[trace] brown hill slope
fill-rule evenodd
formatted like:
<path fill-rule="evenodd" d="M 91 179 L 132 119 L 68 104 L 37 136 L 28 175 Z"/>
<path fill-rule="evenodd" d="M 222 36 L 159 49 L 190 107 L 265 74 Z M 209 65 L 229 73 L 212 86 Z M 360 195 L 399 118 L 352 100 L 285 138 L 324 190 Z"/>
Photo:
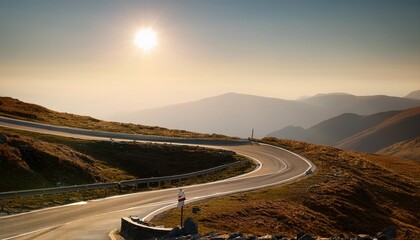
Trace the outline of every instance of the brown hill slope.
<path fill-rule="evenodd" d="M 401 142 L 396 143 L 392 145 L 382 149 L 375 153 L 380 154 L 403 158 L 415 160 L 420 160 L 420 137 L 417 137 L 417 138 Z"/>
<path fill-rule="evenodd" d="M 406 110 L 386 120 L 378 125 L 346 139 L 338 143 L 336 146 L 343 149 L 353 150 L 367 152 L 375 152 L 392 144 L 420 136 L 420 107 L 410 109 Z"/>
<path fill-rule="evenodd" d="M 238 156 L 232 152 L 180 145 L 121 142 L 80 140 L 78 139 L 0 128 L 0 191 L 11 191 L 25 189 L 51 187 L 63 185 L 85 184 L 99 182 L 115 182 L 129 179 L 164 176 L 173 175 L 197 171 L 233 162 L 238 160 Z"/>
<path fill-rule="evenodd" d="M 20 189 L 50 187 L 54 186 L 79 184 L 86 183 L 91 183 L 99 181 L 107 181 L 100 175 L 100 168 L 94 164 L 95 160 L 88 156 L 72 149 L 64 145 L 50 143 L 32 138 L 14 134 L 0 133 L 0 191 L 10 191 Z"/>
<path fill-rule="evenodd" d="M 375 234 L 390 225 L 396 225 L 400 234 L 398 239 L 402 239 L 402 233 L 407 229 L 413 230 L 417 236 L 420 232 L 418 221 L 420 217 L 420 162 L 384 156 L 346 151 L 335 148 L 282 139 L 266 138 L 264 142 L 280 146 L 302 155 L 312 161 L 318 167 L 313 176 L 285 185 L 245 193 L 237 194 L 199 203 L 190 204 L 185 207 L 186 217 L 191 217 L 199 223 L 200 231 L 205 232 L 214 231 L 231 233 L 237 231 L 258 235 L 271 234 L 293 236 L 299 231 L 304 231 L 314 236 L 322 236 L 327 237 L 343 233 L 347 236 L 358 233 L 364 233 Z M 167 226 L 176 226 L 179 221 L 179 210 L 176 209 L 157 217 L 155 223 Z M 197 205 L 202 211 L 198 214 L 192 214 L 190 209 Z"/>
<path fill-rule="evenodd" d="M 175 130 L 164 128 L 154 126 L 154 127 L 136 124 L 123 123 L 102 121 L 91 117 L 59 112 L 54 111 L 38 105 L 27 103 L 8 97 L 0 97 L 0 116 L 15 118 L 19 119 L 50 124 L 55 125 L 72 127 L 95 130 L 103 131 L 127 133 L 133 133 L 149 135 L 154 135 L 178 137 L 212 138 L 226 138 L 228 137 L 216 134 L 202 134 L 181 130 Z"/>

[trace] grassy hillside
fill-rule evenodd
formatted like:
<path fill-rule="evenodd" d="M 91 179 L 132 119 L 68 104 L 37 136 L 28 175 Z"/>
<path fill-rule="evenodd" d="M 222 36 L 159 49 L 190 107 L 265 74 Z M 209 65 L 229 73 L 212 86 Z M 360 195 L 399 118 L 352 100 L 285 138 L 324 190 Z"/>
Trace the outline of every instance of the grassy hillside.
<path fill-rule="evenodd" d="M 91 117 L 53 111 L 41 106 L 24 102 L 8 97 L 0 97 L 0 116 L 2 116 L 55 125 L 73 127 L 94 130 L 136 134 L 155 135 L 177 137 L 200 138 L 208 138 L 221 139 L 232 138 L 217 134 L 205 134 L 195 133 L 183 130 L 175 130 L 164 128 L 147 126 L 136 124 L 123 123 L 102 121 Z"/>
<path fill-rule="evenodd" d="M 91 141 L 6 129 L 0 127 L 0 191 L 9 191 L 23 189 L 38 188 L 99 182 L 110 182 L 138 178 L 164 176 L 191 172 L 209 168 L 236 161 L 242 158 L 232 152 L 185 146 L 165 144 L 154 144 L 127 142 Z"/>
<path fill-rule="evenodd" d="M 392 145 L 382 149 L 376 152 L 378 154 L 387 155 L 396 157 L 409 159 L 416 160 L 420 160 L 420 137 L 418 137 L 413 139 L 396 143 Z"/>
<path fill-rule="evenodd" d="M 337 144 L 336 146 L 343 149 L 368 152 L 375 152 L 383 148 L 391 145 L 395 143 L 415 138 L 420 136 L 420 106 L 415 108 L 407 109 L 394 116 L 387 119 L 381 123 L 360 133 L 346 139 Z"/>
<path fill-rule="evenodd" d="M 407 229 L 412 229 L 418 237 L 420 230 L 418 223 L 420 216 L 420 162 L 383 156 L 345 151 L 335 148 L 288 140 L 281 140 L 274 138 L 264 138 L 263 142 L 280 146 L 305 156 L 317 165 L 317 170 L 312 176 L 283 186 L 279 186 L 246 193 L 236 194 L 198 203 L 188 205 L 185 210 L 187 217 L 191 217 L 199 223 L 200 231 L 207 232 L 214 230 L 218 232 L 227 232 L 240 231 L 253 234 L 282 234 L 293 237 L 298 231 L 304 231 L 314 236 L 330 236 L 342 233 L 348 236 L 357 233 L 366 233 L 373 234 L 390 225 L 398 225 L 400 235 Z M 172 210 L 156 217 L 153 223 L 158 225 L 177 226 L 179 219 L 179 210 Z M 194 206 L 198 206 L 202 211 L 198 214 L 192 214 L 190 209 Z"/>
<path fill-rule="evenodd" d="M 1 131 L 0 136 L 0 191 L 9 191 L 21 189 L 49 187 L 64 185 L 70 185 L 96 182 L 101 180 L 105 181 L 109 178 L 105 174 L 101 174 L 102 170 L 101 166 L 92 158 L 86 155 L 76 151 L 64 145 L 54 144 L 14 134 L 8 134 Z"/>

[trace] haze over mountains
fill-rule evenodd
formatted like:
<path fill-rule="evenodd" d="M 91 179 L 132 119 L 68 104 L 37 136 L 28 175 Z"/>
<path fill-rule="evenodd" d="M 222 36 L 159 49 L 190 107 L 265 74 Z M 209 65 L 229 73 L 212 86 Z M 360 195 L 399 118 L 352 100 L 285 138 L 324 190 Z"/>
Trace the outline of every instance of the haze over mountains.
<path fill-rule="evenodd" d="M 413 139 L 420 136 L 420 106 L 402 111 L 395 115 L 386 119 L 382 122 L 374 126 L 356 134 L 339 142 L 336 146 L 342 149 L 361 151 L 366 152 L 375 152 L 381 149 L 402 141 Z"/>
<path fill-rule="evenodd" d="M 375 96 L 356 96 L 343 93 L 321 94 L 301 100 L 288 100 L 233 93 L 225 94 L 192 102 L 145 110 L 124 114 L 114 117 L 113 120 L 174 128 L 206 133 L 220 133 L 233 136 L 250 137 L 252 129 L 256 129 L 254 137 L 263 137 L 275 131 L 291 125 L 307 128 L 326 120 L 344 113 L 352 113 L 360 115 L 369 115 L 374 113 L 405 109 L 420 106 L 420 99 L 395 97 L 381 95 Z"/>
<path fill-rule="evenodd" d="M 307 129 L 300 127 L 289 126 L 287 127 L 269 134 L 268 136 L 290 139 L 299 140 L 318 144 L 334 146 L 339 142 L 358 133 L 375 126 L 387 119 L 400 113 L 402 111 L 388 111 L 364 116 L 351 113 L 345 113 L 321 122 Z"/>
<path fill-rule="evenodd" d="M 420 90 L 416 90 L 418 91 L 414 91 L 410 93 L 405 97 L 407 98 L 416 99 L 420 99 Z"/>
<path fill-rule="evenodd" d="M 420 137 L 420 107 L 410 108 L 411 109 L 383 112 L 364 116 L 348 113 L 326 120 L 307 129 L 299 127 L 287 127 L 281 130 L 269 134 L 269 136 L 298 140 L 325 145 L 335 146 L 343 149 L 367 152 L 375 152 L 392 144 L 412 139 L 416 137 Z M 408 151 L 409 147 L 415 145 L 406 145 L 403 150 Z"/>

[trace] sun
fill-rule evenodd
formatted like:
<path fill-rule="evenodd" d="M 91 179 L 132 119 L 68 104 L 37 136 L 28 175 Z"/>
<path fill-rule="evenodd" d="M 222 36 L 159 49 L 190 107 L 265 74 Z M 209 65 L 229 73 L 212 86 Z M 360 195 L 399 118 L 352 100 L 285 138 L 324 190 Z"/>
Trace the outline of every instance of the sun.
<path fill-rule="evenodd" d="M 153 49 L 157 44 L 157 34 L 153 29 L 149 28 L 142 28 L 144 29 L 140 29 L 135 36 L 134 41 L 135 45 L 142 50 L 146 52 L 147 52 Z"/>

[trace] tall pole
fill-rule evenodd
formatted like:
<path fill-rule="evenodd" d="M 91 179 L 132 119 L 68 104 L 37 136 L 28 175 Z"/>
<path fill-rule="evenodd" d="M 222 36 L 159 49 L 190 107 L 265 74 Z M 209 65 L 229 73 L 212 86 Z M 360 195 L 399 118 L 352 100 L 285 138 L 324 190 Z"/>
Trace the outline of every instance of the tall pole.
<path fill-rule="evenodd" d="M 252 128 L 252 132 L 251 139 L 255 138 L 253 137 L 254 135 L 254 128 Z"/>
<path fill-rule="evenodd" d="M 181 217 L 180 224 L 182 230 L 183 224 L 183 207 L 186 199 L 184 191 L 181 189 L 179 189 L 178 198 L 178 208 L 182 209 L 181 210 Z"/>
<path fill-rule="evenodd" d="M 180 224 L 182 230 L 183 227 L 183 205 L 181 208 L 181 223 Z"/>

